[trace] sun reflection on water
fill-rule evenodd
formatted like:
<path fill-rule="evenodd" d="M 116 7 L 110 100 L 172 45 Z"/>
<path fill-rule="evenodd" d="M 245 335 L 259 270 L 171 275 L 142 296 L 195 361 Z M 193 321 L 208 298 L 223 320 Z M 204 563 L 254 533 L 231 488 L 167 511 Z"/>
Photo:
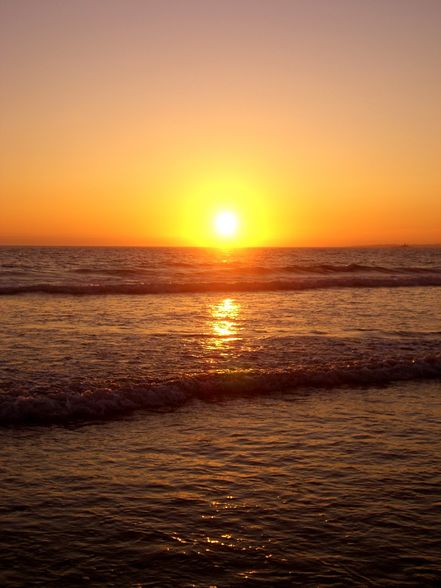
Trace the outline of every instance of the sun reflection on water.
<path fill-rule="evenodd" d="M 231 298 L 226 298 L 219 303 L 212 305 L 210 308 L 211 320 L 211 328 L 213 335 L 217 338 L 222 338 L 223 341 L 227 340 L 231 341 L 237 339 L 238 331 L 238 325 L 237 323 L 240 311 L 240 305 Z"/>

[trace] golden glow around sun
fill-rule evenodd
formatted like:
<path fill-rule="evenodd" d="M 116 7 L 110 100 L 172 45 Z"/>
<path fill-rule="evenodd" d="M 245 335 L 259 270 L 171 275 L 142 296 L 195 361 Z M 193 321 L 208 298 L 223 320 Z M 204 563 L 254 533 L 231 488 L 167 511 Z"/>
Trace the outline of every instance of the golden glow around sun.
<path fill-rule="evenodd" d="M 214 218 L 214 226 L 216 234 L 221 237 L 226 238 L 231 238 L 235 236 L 237 232 L 238 226 L 238 220 L 237 216 L 234 212 L 228 211 L 221 211 L 216 214 Z"/>
<path fill-rule="evenodd" d="M 264 246 L 270 242 L 272 226 L 269 191 L 265 182 L 257 173 L 241 174 L 225 169 L 221 170 L 209 170 L 203 173 L 183 175 L 178 184 L 170 185 L 170 192 L 182 194 L 181 207 L 176 209 L 176 213 L 179 218 L 179 232 L 182 237 L 182 242 L 191 246 L 230 248 Z"/>

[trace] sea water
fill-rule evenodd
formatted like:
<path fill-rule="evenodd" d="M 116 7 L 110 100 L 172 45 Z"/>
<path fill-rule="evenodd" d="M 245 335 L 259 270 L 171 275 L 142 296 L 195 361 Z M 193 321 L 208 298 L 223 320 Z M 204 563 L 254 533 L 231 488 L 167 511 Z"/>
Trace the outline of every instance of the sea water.
<path fill-rule="evenodd" d="M 245 585 L 432 586 L 441 580 L 439 552 L 441 465 L 440 429 L 441 421 L 441 249 L 428 247 L 222 250 L 142 248 L 5 248 L 0 248 L 0 436 L 3 449 L 0 550 L 0 582 L 6 586 L 240 586 Z"/>

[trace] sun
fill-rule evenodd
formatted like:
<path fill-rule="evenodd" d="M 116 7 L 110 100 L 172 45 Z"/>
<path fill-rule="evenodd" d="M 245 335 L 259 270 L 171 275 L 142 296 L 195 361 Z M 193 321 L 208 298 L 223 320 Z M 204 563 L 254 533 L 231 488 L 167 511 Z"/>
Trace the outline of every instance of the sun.
<path fill-rule="evenodd" d="M 230 238 L 234 237 L 237 233 L 238 225 L 238 217 L 234 212 L 230 211 L 221 211 L 216 214 L 214 218 L 214 227 L 216 234 L 220 237 L 226 238 Z"/>

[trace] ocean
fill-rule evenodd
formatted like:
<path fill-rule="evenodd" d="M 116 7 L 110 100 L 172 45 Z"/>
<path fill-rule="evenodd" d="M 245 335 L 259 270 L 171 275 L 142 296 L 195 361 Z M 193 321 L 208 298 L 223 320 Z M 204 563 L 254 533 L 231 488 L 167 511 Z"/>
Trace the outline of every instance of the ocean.
<path fill-rule="evenodd" d="M 362 248 L 259 248 L 253 249 L 0 247 L 0 435 L 2 451 L 0 509 L 0 585 L 15 586 L 439 586 L 441 581 L 439 530 L 441 526 L 441 247 L 400 247 Z"/>

